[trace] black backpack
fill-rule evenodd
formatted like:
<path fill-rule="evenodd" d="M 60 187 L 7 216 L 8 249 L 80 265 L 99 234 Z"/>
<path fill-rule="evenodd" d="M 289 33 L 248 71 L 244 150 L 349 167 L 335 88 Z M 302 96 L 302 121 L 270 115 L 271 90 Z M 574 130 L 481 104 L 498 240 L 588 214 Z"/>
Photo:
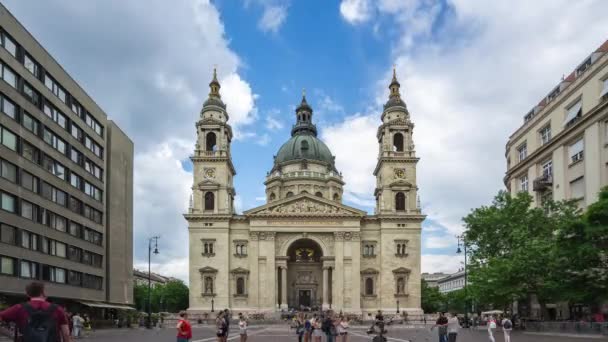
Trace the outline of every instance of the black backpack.
<path fill-rule="evenodd" d="M 512 329 L 512 322 L 508 319 L 504 321 L 503 328 L 508 329 Z"/>
<path fill-rule="evenodd" d="M 22 332 L 24 342 L 58 342 L 57 337 L 57 323 L 53 315 L 57 307 L 55 304 L 51 304 L 46 310 L 35 310 L 28 302 L 22 305 L 29 315 L 25 326 Z"/>

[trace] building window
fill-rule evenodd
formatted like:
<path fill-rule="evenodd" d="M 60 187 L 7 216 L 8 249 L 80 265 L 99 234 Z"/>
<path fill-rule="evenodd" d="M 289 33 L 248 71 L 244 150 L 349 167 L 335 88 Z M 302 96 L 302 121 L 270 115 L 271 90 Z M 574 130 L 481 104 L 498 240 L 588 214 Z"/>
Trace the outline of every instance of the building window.
<path fill-rule="evenodd" d="M 22 124 L 24 127 L 35 135 L 38 135 L 39 129 L 39 122 L 26 112 L 24 112 L 22 116 Z"/>
<path fill-rule="evenodd" d="M 85 136 L 85 146 L 97 156 L 100 158 L 104 157 L 103 156 L 103 151 L 100 145 L 93 141 L 89 136 Z"/>
<path fill-rule="evenodd" d="M 316 191 L 315 196 L 323 198 L 323 196 L 322 192 L 317 192 Z"/>
<path fill-rule="evenodd" d="M 24 67 L 31 73 L 35 76 L 38 77 L 39 73 L 39 67 L 37 62 L 30 56 L 26 53 L 24 55 Z"/>
<path fill-rule="evenodd" d="M 248 256 L 247 255 L 247 243 L 246 241 L 238 240 L 240 241 L 235 241 L 235 256 L 240 257 Z"/>
<path fill-rule="evenodd" d="M 29 101 L 37 106 L 40 102 L 40 95 L 29 83 L 25 82 L 23 82 L 23 93 L 25 96 Z"/>
<path fill-rule="evenodd" d="M 69 225 L 69 234 L 76 237 L 80 238 L 81 237 L 82 227 L 81 225 L 75 222 L 71 221 Z"/>
<path fill-rule="evenodd" d="M 243 277 L 238 277 L 236 280 L 236 294 L 239 295 L 244 295 L 245 293 L 245 281 Z"/>
<path fill-rule="evenodd" d="M 103 137 L 103 128 L 99 122 L 89 113 L 87 113 L 86 116 L 86 121 L 85 119 L 86 124 L 96 132 L 99 136 Z"/>
<path fill-rule="evenodd" d="M 269 197 L 269 201 L 274 201 L 276 199 L 276 195 L 273 193 L 271 193 Z"/>
<path fill-rule="evenodd" d="M 583 138 L 580 138 L 580 139 L 571 145 L 569 147 L 569 151 L 570 163 L 572 164 L 577 162 L 583 159 L 584 157 L 584 142 Z"/>
<path fill-rule="evenodd" d="M 0 256 L 0 273 L 6 275 L 15 275 L 15 264 L 16 260 L 12 258 L 3 256 Z"/>
<path fill-rule="evenodd" d="M 525 175 L 521 177 L 520 178 L 520 191 L 525 192 L 529 191 L 528 190 L 528 177 L 529 176 Z"/>
<path fill-rule="evenodd" d="M 22 141 L 22 155 L 25 159 L 29 160 L 34 163 L 38 164 L 40 159 L 40 154 L 38 149 L 25 141 Z"/>
<path fill-rule="evenodd" d="M 16 58 L 17 54 L 17 46 L 15 42 L 4 32 L 2 32 L 1 39 L 2 46 L 14 57 Z"/>
<path fill-rule="evenodd" d="M 399 296 L 400 295 L 406 294 L 405 287 L 405 278 L 403 277 L 398 277 L 396 281 L 396 292 Z"/>
<path fill-rule="evenodd" d="M 65 129 L 67 128 L 67 120 L 65 115 L 50 104 L 49 103 L 45 103 L 43 109 L 44 113 L 50 118 L 54 121 L 60 126 Z"/>
<path fill-rule="evenodd" d="M 98 201 L 101 201 L 102 195 L 102 191 L 98 188 L 87 182 L 85 182 L 84 185 L 84 192 L 89 196 L 93 198 Z"/>
<path fill-rule="evenodd" d="M 3 80 L 14 88 L 17 88 L 17 80 L 16 75 L 10 68 L 3 64 L 2 65 L 0 72 L 1 70 L 1 76 Z"/>
<path fill-rule="evenodd" d="M 43 140 L 49 145 L 61 153 L 65 155 L 66 153 L 66 143 L 60 138 L 47 128 L 45 126 L 43 133 Z"/>
<path fill-rule="evenodd" d="M 18 182 L 17 181 L 17 167 L 14 165 L 4 160 L 0 160 L 0 173 L 1 177 L 6 179 L 14 183 Z"/>
<path fill-rule="evenodd" d="M 79 128 L 76 124 L 72 123 L 70 128 L 70 132 L 73 137 L 79 141 L 82 142 L 83 136 L 83 132 L 81 128 Z"/>
<path fill-rule="evenodd" d="M 51 240 L 50 243 L 50 254 L 57 257 L 66 258 L 67 253 L 66 252 L 67 249 L 65 244 L 57 241 Z"/>
<path fill-rule="evenodd" d="M 286 198 L 292 197 L 293 196 L 293 192 L 289 192 L 286 194 Z"/>
<path fill-rule="evenodd" d="M 79 165 L 82 165 L 83 157 L 82 153 L 79 152 L 79 151 L 72 147 L 70 150 L 70 159 L 75 163 Z"/>
<path fill-rule="evenodd" d="M 74 187 L 80 190 L 83 182 L 82 177 L 81 177 L 76 174 L 72 172 L 70 175 L 70 184 Z"/>
<path fill-rule="evenodd" d="M 364 241 L 363 244 L 363 253 L 362 253 L 364 257 L 374 257 L 376 256 L 375 249 L 376 243 L 371 241 Z"/>
<path fill-rule="evenodd" d="M 82 280 L 82 287 L 98 290 L 102 289 L 103 278 L 102 278 L 98 276 L 88 274 L 84 274 Z"/>
<path fill-rule="evenodd" d="M 67 206 L 67 193 L 56 188 L 49 184 L 45 182 L 43 182 L 42 187 L 42 196 L 48 200 L 52 201 L 62 206 Z"/>
<path fill-rule="evenodd" d="M 374 283 L 372 278 L 366 278 L 365 281 L 365 295 L 371 296 L 369 295 L 374 295 Z"/>
<path fill-rule="evenodd" d="M 69 246 L 68 249 L 68 259 L 73 261 L 80 262 L 81 262 L 82 258 L 82 249 L 73 246 Z"/>
<path fill-rule="evenodd" d="M 214 247 L 215 240 L 202 240 L 203 246 L 203 251 L 202 255 L 205 256 L 211 256 L 215 255 L 214 250 L 215 250 Z"/>
<path fill-rule="evenodd" d="M 37 279 L 37 264 L 33 262 L 22 260 L 21 259 L 20 266 L 20 276 L 23 278 Z"/>
<path fill-rule="evenodd" d="M 69 271 L 68 274 L 68 284 L 75 286 L 82 286 L 82 273 L 74 271 Z"/>
<path fill-rule="evenodd" d="M 15 245 L 16 243 L 16 229 L 13 227 L 4 224 L 0 224 L 0 240 L 1 242 L 6 244 Z"/>
<path fill-rule="evenodd" d="M 91 161 L 87 159 L 84 163 L 85 170 L 97 178 L 101 180 L 102 180 L 102 172 L 101 168 Z"/>
<path fill-rule="evenodd" d="M 584 177 L 580 177 L 580 178 L 570 182 L 570 191 L 571 195 L 570 198 L 573 199 L 583 199 L 585 196 L 585 186 Z"/>
<path fill-rule="evenodd" d="M 2 210 L 5 210 L 14 213 L 16 210 L 16 197 L 7 193 L 0 193 L 1 207 Z"/>
<path fill-rule="evenodd" d="M 398 192 L 395 197 L 395 207 L 397 211 L 405 211 L 405 196 L 403 192 Z"/>
<path fill-rule="evenodd" d="M 66 270 L 64 269 L 51 266 L 47 265 L 42 265 L 42 280 L 59 283 L 65 283 L 66 281 Z"/>
<path fill-rule="evenodd" d="M 206 192 L 204 196 L 204 210 L 214 210 L 214 205 L 215 203 L 214 196 L 215 198 L 214 193 L 210 192 Z"/>
<path fill-rule="evenodd" d="M 213 277 L 209 276 L 205 276 L 207 277 L 204 277 L 204 294 L 210 294 L 208 295 L 214 294 L 214 284 Z"/>
<path fill-rule="evenodd" d="M 0 96 L 1 104 L 0 102 L 2 112 L 14 119 L 16 119 L 16 114 L 17 112 L 15 104 L 6 98 L 6 97 L 2 96 L 1 98 Z"/>
<path fill-rule="evenodd" d="M 102 214 L 100 211 L 93 208 L 87 205 L 84 205 L 84 216 L 91 220 L 92 221 L 99 224 L 102 224 Z"/>
<path fill-rule="evenodd" d="M 527 144 L 525 143 L 516 149 L 518 150 L 518 161 L 523 161 L 527 156 Z"/>
<path fill-rule="evenodd" d="M 401 257 L 407 256 L 406 249 L 407 241 L 405 240 L 397 240 L 396 243 L 396 256 Z"/>
<path fill-rule="evenodd" d="M 0 127 L 1 141 L 2 144 L 6 147 L 14 151 L 17 151 L 17 137 L 15 134 L 3 127 Z"/>
<path fill-rule="evenodd" d="M 339 194 L 335 193 L 334 192 L 333 199 L 335 201 L 339 201 L 340 199 L 340 198 Z"/>
<path fill-rule="evenodd" d="M 38 249 L 37 239 L 37 235 L 24 230 L 21 230 L 20 239 L 20 246 L 27 249 L 36 250 Z"/>
<path fill-rule="evenodd" d="M 403 152 L 404 150 L 404 139 L 403 134 L 399 133 L 395 133 L 393 137 L 393 150 L 397 152 Z"/>
<path fill-rule="evenodd" d="M 552 166 L 553 168 L 552 161 L 550 160 L 542 164 L 542 174 L 544 177 L 548 177 L 552 176 L 553 172 Z"/>
<path fill-rule="evenodd" d="M 74 212 L 79 214 L 83 213 L 82 212 L 83 205 L 81 201 L 73 196 L 70 196 L 69 203 L 69 209 Z"/>
<path fill-rule="evenodd" d="M 547 125 L 540 130 L 541 145 L 544 145 L 548 143 L 551 139 L 551 129 L 550 125 Z"/>
<path fill-rule="evenodd" d="M 206 136 L 206 143 L 205 148 L 206 146 L 206 151 L 215 151 L 217 146 L 216 145 L 216 137 L 215 133 L 211 132 L 208 132 Z"/>
<path fill-rule="evenodd" d="M 65 92 L 52 77 L 48 74 L 47 75 L 46 73 L 44 82 L 47 88 L 54 94 L 63 102 L 66 103 L 66 94 Z"/>
<path fill-rule="evenodd" d="M 21 200 L 21 216 L 28 219 L 33 221 L 37 221 L 38 219 L 38 207 L 34 204 L 31 203 L 24 200 Z"/>
<path fill-rule="evenodd" d="M 44 155 L 42 159 L 42 165 L 45 169 L 59 178 L 63 180 L 67 180 L 66 179 L 65 167 L 61 164 L 46 155 Z"/>
<path fill-rule="evenodd" d="M 604 96 L 608 95 L 608 78 L 607 78 L 602 81 L 603 85 L 602 89 L 600 93 L 600 97 L 606 97 Z"/>
<path fill-rule="evenodd" d="M 571 106 L 567 108 L 567 111 L 566 116 L 564 122 L 564 126 L 567 126 L 574 123 L 577 119 L 581 117 L 582 113 L 582 101 L 578 100 L 576 103 Z"/>

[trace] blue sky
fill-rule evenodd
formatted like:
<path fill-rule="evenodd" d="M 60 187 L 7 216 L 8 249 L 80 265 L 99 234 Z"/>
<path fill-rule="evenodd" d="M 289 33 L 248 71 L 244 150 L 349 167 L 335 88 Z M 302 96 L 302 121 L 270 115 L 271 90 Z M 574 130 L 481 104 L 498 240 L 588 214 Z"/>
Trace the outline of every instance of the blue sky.
<path fill-rule="evenodd" d="M 146 237 L 158 234 L 162 236 L 154 270 L 187 279 L 187 225 L 181 214 L 186 211 L 192 178 L 188 157 L 195 142 L 194 122 L 206 97 L 213 66 L 217 65 L 222 91 L 235 133 L 233 160 L 238 173 L 235 179 L 238 206 L 241 211 L 262 204 L 264 175 L 272 167 L 272 156 L 287 138 L 304 87 L 322 138 L 329 146 L 346 181 L 345 203 L 372 212 L 374 180 L 372 174 L 378 148 L 374 137 L 394 63 L 402 86 L 402 93 L 414 121 L 414 139 L 419 161 L 418 177 L 423 210 L 428 216 L 423 229 L 422 271 L 456 271 L 463 258 L 454 258 L 456 243 L 454 236 L 462 231 L 461 220 L 472 208 L 488 203 L 501 188 L 505 168 L 504 147 L 510 133 L 523 123 L 523 115 L 594 49 L 608 38 L 608 25 L 602 15 L 608 12 L 608 1 L 573 1 L 561 0 L 531 1 L 417 0 L 185 0 L 181 1 L 61 0 L 3 0 L 5 5 L 104 109 L 131 137 L 136 145 L 134 234 L 135 265 L 145 264 Z"/>

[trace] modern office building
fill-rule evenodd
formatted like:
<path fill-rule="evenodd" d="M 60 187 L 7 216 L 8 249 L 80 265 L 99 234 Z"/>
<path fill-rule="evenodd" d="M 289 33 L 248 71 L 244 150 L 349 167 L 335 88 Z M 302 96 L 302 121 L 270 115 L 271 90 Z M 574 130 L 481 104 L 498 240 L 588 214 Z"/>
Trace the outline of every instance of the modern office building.
<path fill-rule="evenodd" d="M 66 304 L 78 302 L 95 307 L 119 307 L 133 303 L 132 276 L 133 143 L 29 32 L 0 4 L 0 193 L 1 199 L 0 222 L 0 301 L 11 303 L 22 299 L 26 284 L 33 280 L 44 281 L 47 285 L 47 295 Z"/>
<path fill-rule="evenodd" d="M 524 190 L 533 196 L 535 206 L 541 205 L 544 200 L 551 199 L 557 200 L 570 199 L 577 199 L 583 208 L 597 200 L 599 190 L 608 183 L 608 40 L 593 52 L 524 116 L 524 124 L 510 136 L 506 146 L 507 171 L 504 181 L 510 192 L 514 194 Z"/>

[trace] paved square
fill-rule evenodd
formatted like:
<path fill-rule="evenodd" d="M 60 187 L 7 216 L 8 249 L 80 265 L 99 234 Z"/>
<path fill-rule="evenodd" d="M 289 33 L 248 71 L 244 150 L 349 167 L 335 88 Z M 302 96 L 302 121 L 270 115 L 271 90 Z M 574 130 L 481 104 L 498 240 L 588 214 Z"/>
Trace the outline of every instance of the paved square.
<path fill-rule="evenodd" d="M 117 330 L 103 330 L 97 331 L 82 339 L 88 341 L 104 342 L 117 341 L 142 342 L 175 341 L 175 333 L 172 328 L 148 330 L 143 329 Z M 249 331 L 248 342 L 287 341 L 298 341 L 295 332 L 286 325 L 279 325 L 257 326 L 253 325 Z M 388 341 L 399 342 L 415 342 L 438 341 L 436 331 L 431 332 L 429 328 L 419 327 L 415 328 L 400 326 L 389 327 Z M 515 332 L 510 339 L 514 342 L 561 342 L 608 341 L 608 338 L 593 339 L 588 337 L 566 337 L 546 336 Z M 214 327 L 206 325 L 204 326 L 194 326 L 193 331 L 193 337 L 192 342 L 215 342 Z M 461 330 L 457 341 L 466 342 L 485 342 L 489 341 L 486 331 L 475 331 Z M 352 327 L 348 341 L 353 342 L 371 341 L 371 337 L 365 333 L 367 327 Z M 228 341 L 240 341 L 237 329 L 229 335 Z M 502 332 L 498 331 L 495 335 L 496 342 L 504 342 Z"/>

